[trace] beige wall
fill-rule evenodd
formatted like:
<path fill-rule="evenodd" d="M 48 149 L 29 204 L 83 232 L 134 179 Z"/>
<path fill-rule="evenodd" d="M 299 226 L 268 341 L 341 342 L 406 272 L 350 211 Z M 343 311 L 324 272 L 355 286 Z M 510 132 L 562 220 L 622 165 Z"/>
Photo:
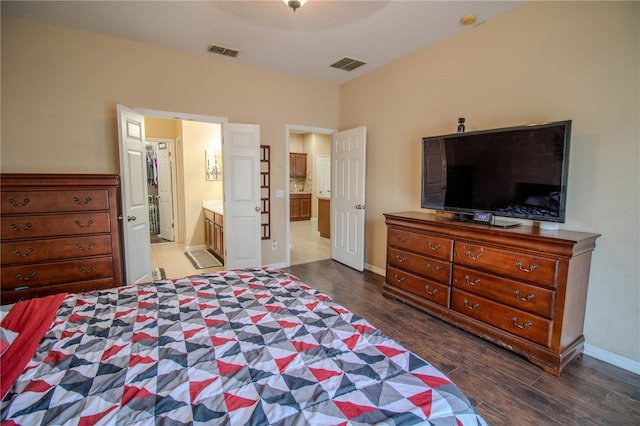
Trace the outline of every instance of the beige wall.
<path fill-rule="evenodd" d="M 468 131 L 551 120 L 573 119 L 573 129 L 568 186 L 567 221 L 561 228 L 602 233 L 593 256 L 585 326 L 587 343 L 635 361 L 640 361 L 639 222 L 640 69 L 639 2 L 533 2 L 391 64 L 342 86 L 340 124 L 342 129 L 366 124 L 368 133 L 367 160 L 367 262 L 380 268 L 385 266 L 385 239 L 384 212 L 420 209 L 421 137 L 455 132 L 458 117 L 466 117 Z"/>
<path fill-rule="evenodd" d="M 304 135 L 302 134 L 295 133 L 291 133 L 289 137 L 289 142 L 290 146 L 289 147 L 290 152 L 301 153 L 305 152 L 304 149 Z"/>
<path fill-rule="evenodd" d="M 185 243 L 186 247 L 205 245 L 204 213 L 202 207 L 202 200 L 222 200 L 222 181 L 206 181 L 205 150 L 217 147 L 219 152 L 221 148 L 221 125 L 217 124 L 182 121 L 183 148 L 183 173 L 184 185 L 183 202 L 185 209 Z"/>
<path fill-rule="evenodd" d="M 639 310 L 639 180 L 640 14 L 638 2 L 533 2 L 386 66 L 340 87 L 233 64 L 231 59 L 196 56 L 126 41 L 2 17 L 2 128 L 1 167 L 4 172 L 118 173 L 115 109 L 117 103 L 149 109 L 228 117 L 230 121 L 260 123 L 262 143 L 272 146 L 273 189 L 285 188 L 285 123 L 343 129 L 366 125 L 368 134 L 367 161 L 367 233 L 366 262 L 375 269 L 385 267 L 385 230 L 382 213 L 389 211 L 416 210 L 420 205 L 420 137 L 455 131 L 457 117 L 466 116 L 469 130 L 567 118 L 574 119 L 566 228 L 602 233 L 593 260 L 585 327 L 587 343 L 635 361 L 640 361 Z M 273 198 L 272 238 L 285 241 L 284 199 Z M 284 262 L 284 243 L 274 252 L 267 241 L 263 246 L 263 263 Z"/>
<path fill-rule="evenodd" d="M 311 180 L 309 188 L 312 194 L 312 217 L 317 218 L 318 214 L 317 185 L 318 181 L 317 168 L 317 156 L 321 154 L 331 155 L 331 135 L 311 133 L 306 136 L 305 142 L 307 147 L 308 157 L 308 173 L 310 172 Z"/>
<path fill-rule="evenodd" d="M 260 124 L 262 144 L 271 145 L 273 189 L 285 189 L 286 179 L 285 127 L 287 123 L 326 128 L 338 128 L 339 100 L 339 86 L 235 64 L 233 59 L 194 55 L 104 36 L 3 17 L 1 32 L 1 168 L 3 172 L 119 173 L 116 112 L 116 104 L 147 109 L 224 117 L 231 122 Z M 285 198 L 272 198 L 272 239 L 286 241 Z M 270 241 L 263 241 L 263 263 L 268 264 L 285 263 L 285 244 L 280 244 L 277 250 L 272 250 Z"/>
<path fill-rule="evenodd" d="M 176 139 L 181 135 L 181 125 L 180 120 L 158 118 L 156 117 L 145 117 L 145 137 L 147 138 Z"/>

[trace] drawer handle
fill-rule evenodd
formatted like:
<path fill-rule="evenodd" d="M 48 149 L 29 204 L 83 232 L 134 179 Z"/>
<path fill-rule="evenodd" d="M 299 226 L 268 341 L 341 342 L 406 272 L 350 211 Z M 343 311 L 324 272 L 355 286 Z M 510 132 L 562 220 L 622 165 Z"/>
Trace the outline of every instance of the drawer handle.
<path fill-rule="evenodd" d="M 481 281 L 481 279 L 479 278 L 477 278 L 473 281 L 470 280 L 470 276 L 469 275 L 465 275 L 465 282 L 470 285 L 475 286 L 479 285 Z"/>
<path fill-rule="evenodd" d="M 467 250 L 465 254 L 466 254 L 466 257 L 473 260 L 477 260 L 482 257 L 483 254 L 480 252 L 473 256 L 471 250 Z"/>
<path fill-rule="evenodd" d="M 88 246 L 87 248 L 81 247 L 83 246 L 79 243 L 76 244 L 76 247 L 81 250 L 84 251 L 88 251 L 92 249 L 95 245 L 95 243 L 91 242 Z"/>
<path fill-rule="evenodd" d="M 77 197 L 73 197 L 73 201 L 77 204 L 81 205 L 85 205 L 89 203 L 93 199 L 89 196 L 82 200 L 81 200 Z"/>
<path fill-rule="evenodd" d="M 24 254 L 21 254 L 19 249 L 13 249 L 12 252 L 14 254 L 17 256 L 21 257 L 25 257 L 29 255 L 34 251 L 32 248 L 28 248 Z"/>
<path fill-rule="evenodd" d="M 23 281 L 27 281 L 32 279 L 33 278 L 38 274 L 36 273 L 38 272 L 34 271 L 30 273 L 29 276 L 25 276 L 23 277 L 21 273 L 17 273 L 16 276 L 19 280 Z"/>
<path fill-rule="evenodd" d="M 438 243 L 437 242 L 434 246 L 430 241 L 429 243 L 428 241 L 427 246 L 430 250 L 435 251 L 437 250 L 442 246 Z"/>
<path fill-rule="evenodd" d="M 394 278 L 395 278 L 397 282 L 401 283 L 405 281 L 406 279 L 406 277 L 404 276 L 400 277 L 396 274 L 394 274 Z"/>
<path fill-rule="evenodd" d="M 465 307 L 471 310 L 474 310 L 480 307 L 479 303 L 474 303 L 473 305 L 469 305 L 468 302 L 469 301 L 465 298 L 463 302 Z"/>
<path fill-rule="evenodd" d="M 515 327 L 519 329 L 524 329 L 528 328 L 532 326 L 532 323 L 528 321 L 521 325 L 517 323 L 517 317 L 512 317 L 511 319 L 514 326 Z"/>
<path fill-rule="evenodd" d="M 25 198 L 22 203 L 19 202 L 12 198 L 8 200 L 10 204 L 15 207 L 22 207 L 27 205 L 28 203 L 29 205 L 30 200 L 29 198 Z"/>
<path fill-rule="evenodd" d="M 529 273 L 534 271 L 536 270 L 538 266 L 536 264 L 532 264 L 529 268 L 523 267 L 522 262 L 520 261 L 516 261 L 516 266 L 517 266 L 519 270 Z"/>
<path fill-rule="evenodd" d="M 535 295 L 533 294 L 529 294 L 525 297 L 522 297 L 518 294 L 520 293 L 518 289 L 514 289 L 513 292 L 516 298 L 522 301 L 523 301 L 527 302 L 532 301 L 535 299 Z"/>
<path fill-rule="evenodd" d="M 406 262 L 406 257 L 402 256 L 401 258 L 400 255 L 396 255 L 395 257 L 396 259 L 399 263 L 403 263 Z"/>
<path fill-rule="evenodd" d="M 87 223 L 86 225 L 82 225 L 80 221 L 78 220 L 75 221 L 75 224 L 82 228 L 88 228 L 93 224 L 93 220 L 91 218 Z"/>
<path fill-rule="evenodd" d="M 398 241 L 405 242 L 409 239 L 407 238 L 409 237 L 405 236 L 396 235 L 396 238 Z"/>
<path fill-rule="evenodd" d="M 29 286 L 19 286 L 14 289 L 14 291 L 19 291 L 26 290 L 30 288 Z"/>
<path fill-rule="evenodd" d="M 21 230 L 16 224 L 11 224 L 11 229 L 18 232 L 31 230 L 30 229 L 32 228 L 32 224 L 31 223 L 27 223 Z"/>
<path fill-rule="evenodd" d="M 432 290 L 431 290 L 429 285 L 425 285 L 425 290 L 428 294 L 432 295 L 436 295 L 438 293 L 438 289 L 436 288 L 435 288 Z"/>
<path fill-rule="evenodd" d="M 83 266 L 79 266 L 78 268 L 81 272 L 86 273 L 90 273 L 96 270 L 97 268 L 97 264 L 96 266 L 95 264 L 91 266 L 89 270 L 86 270 Z"/>
<path fill-rule="evenodd" d="M 436 265 L 435 268 L 435 270 L 440 271 L 438 270 L 442 269 L 440 265 Z M 430 268 L 431 266 L 430 262 L 429 264 L 428 262 L 426 265 L 426 268 Z"/>

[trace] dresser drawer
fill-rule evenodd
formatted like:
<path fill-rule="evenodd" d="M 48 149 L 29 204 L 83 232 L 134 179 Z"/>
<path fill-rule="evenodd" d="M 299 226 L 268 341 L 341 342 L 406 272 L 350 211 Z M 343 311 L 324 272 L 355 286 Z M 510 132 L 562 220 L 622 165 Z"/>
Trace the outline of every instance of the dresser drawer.
<path fill-rule="evenodd" d="M 553 318 L 553 308 L 555 292 L 549 289 L 528 284 L 504 278 L 459 266 L 454 266 L 453 271 L 453 286 L 461 289 L 510 306 L 538 315 L 551 319 Z"/>
<path fill-rule="evenodd" d="M 438 260 L 389 247 L 387 253 L 387 260 L 389 264 L 395 267 L 401 268 L 444 284 L 450 285 L 451 265 L 449 262 Z"/>
<path fill-rule="evenodd" d="M 105 257 L 46 263 L 16 266 L 3 267 L 1 271 L 1 276 L 2 280 L 1 285 L 2 290 L 14 290 L 22 288 L 26 289 L 31 288 L 69 282 L 82 281 L 113 277 L 113 260 L 111 256 L 105 256 Z"/>
<path fill-rule="evenodd" d="M 388 232 L 388 243 L 393 246 L 403 249 L 425 254 L 448 261 L 452 259 L 453 240 L 426 234 L 416 233 L 399 228 L 389 227 Z"/>
<path fill-rule="evenodd" d="M 1 195 L 1 206 L 3 215 L 13 214 L 63 212 L 100 210 L 109 210 L 109 200 L 108 191 L 99 189 L 91 190 L 73 190 L 34 191 L 32 190 L 3 192 Z"/>
<path fill-rule="evenodd" d="M 97 290 L 106 289 L 114 287 L 113 279 L 102 279 L 91 281 L 87 281 L 32 288 L 14 291 L 2 291 L 2 300 L 3 304 L 11 304 L 23 300 L 46 296 L 65 292 L 70 293 L 82 293 Z"/>
<path fill-rule="evenodd" d="M 461 265 L 465 265 L 475 268 L 493 272 L 506 276 L 533 282 L 551 287 L 555 287 L 558 261 L 557 259 L 539 256 L 467 243 L 456 242 L 454 250 L 454 263 Z"/>
<path fill-rule="evenodd" d="M 110 232 L 110 220 L 109 213 L 105 212 L 97 213 L 82 213 L 53 215 L 21 216 L 11 217 L 3 216 L 1 219 L 1 233 L 3 241 L 10 240 L 57 236 L 85 234 L 104 233 Z"/>
<path fill-rule="evenodd" d="M 112 245 L 111 236 L 107 234 L 91 236 L 81 236 L 65 238 L 59 238 L 44 240 L 19 241 L 3 242 L 0 249 L 1 262 L 3 266 L 17 264 L 57 260 L 68 259 L 91 256 L 106 255 L 111 253 Z"/>
<path fill-rule="evenodd" d="M 549 336 L 551 325 L 551 321 L 511 307 L 453 288 L 452 293 L 451 308 L 456 311 L 483 322 L 494 326 L 500 329 L 542 345 L 549 346 Z"/>
<path fill-rule="evenodd" d="M 387 266 L 386 281 L 393 285 L 410 292 L 430 301 L 446 307 L 449 307 L 449 296 L 450 286 L 437 283 L 404 271 Z"/>

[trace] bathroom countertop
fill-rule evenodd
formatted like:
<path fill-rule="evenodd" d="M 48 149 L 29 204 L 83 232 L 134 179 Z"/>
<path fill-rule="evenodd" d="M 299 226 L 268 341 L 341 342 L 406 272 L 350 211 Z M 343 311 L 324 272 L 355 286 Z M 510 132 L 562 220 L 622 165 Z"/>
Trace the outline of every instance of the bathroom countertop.
<path fill-rule="evenodd" d="M 206 200 L 202 202 L 202 204 L 203 208 L 219 214 L 223 215 L 223 204 L 222 200 Z"/>

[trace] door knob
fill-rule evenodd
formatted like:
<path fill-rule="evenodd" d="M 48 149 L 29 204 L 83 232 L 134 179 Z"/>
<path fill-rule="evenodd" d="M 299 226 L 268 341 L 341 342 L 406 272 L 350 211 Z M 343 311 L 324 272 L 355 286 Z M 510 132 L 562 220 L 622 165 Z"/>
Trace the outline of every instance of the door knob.
<path fill-rule="evenodd" d="M 255 209 L 256 212 L 260 212 L 261 210 L 262 209 L 258 206 L 256 206 Z"/>
<path fill-rule="evenodd" d="M 363 210 L 365 209 L 365 205 L 364 205 L 359 204 L 354 207 L 359 210 Z"/>
<path fill-rule="evenodd" d="M 129 215 L 128 214 L 127 219 L 129 222 L 134 221 L 138 218 L 135 217 L 137 216 Z"/>

